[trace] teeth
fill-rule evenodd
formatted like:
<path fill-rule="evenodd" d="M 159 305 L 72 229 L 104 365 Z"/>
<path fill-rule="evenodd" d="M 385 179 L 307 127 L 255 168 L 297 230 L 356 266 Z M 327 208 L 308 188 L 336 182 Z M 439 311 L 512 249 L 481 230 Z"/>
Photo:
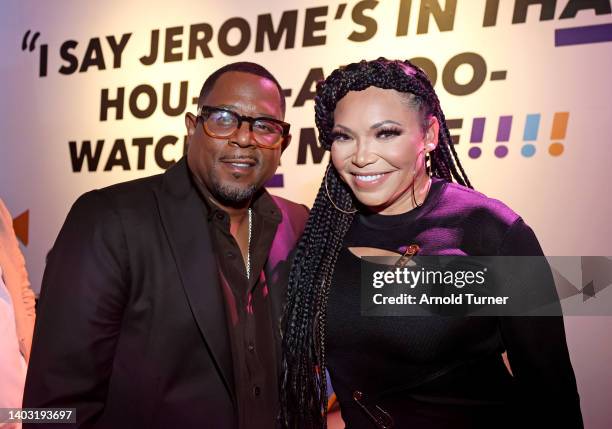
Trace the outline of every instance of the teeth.
<path fill-rule="evenodd" d="M 382 177 L 384 175 L 382 174 L 378 174 L 376 175 L 356 175 L 357 180 L 368 182 L 370 182 L 378 179 Z"/>
<path fill-rule="evenodd" d="M 250 164 L 244 163 L 232 163 L 232 165 L 240 168 L 245 168 L 250 167 Z"/>

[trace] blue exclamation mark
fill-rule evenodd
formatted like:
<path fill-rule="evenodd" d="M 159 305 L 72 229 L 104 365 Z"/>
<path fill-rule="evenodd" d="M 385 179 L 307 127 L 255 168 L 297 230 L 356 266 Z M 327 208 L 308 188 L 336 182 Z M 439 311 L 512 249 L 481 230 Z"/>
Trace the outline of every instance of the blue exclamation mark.
<path fill-rule="evenodd" d="M 533 142 L 537 140 L 541 116 L 540 114 L 530 114 L 526 116 L 526 121 L 524 131 L 523 140 L 527 142 Z M 525 157 L 531 157 L 535 154 L 536 150 L 535 145 L 531 144 L 525 144 L 521 150 L 521 154 Z"/>

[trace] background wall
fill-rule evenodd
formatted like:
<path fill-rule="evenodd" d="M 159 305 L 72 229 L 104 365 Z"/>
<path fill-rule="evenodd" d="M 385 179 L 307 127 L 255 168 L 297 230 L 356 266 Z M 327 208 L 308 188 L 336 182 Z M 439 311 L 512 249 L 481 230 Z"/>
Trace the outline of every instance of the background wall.
<path fill-rule="evenodd" d="M 612 182 L 611 130 L 612 20 L 610 1 L 445 0 L 285 1 L 108 1 L 95 3 L 64 0 L 51 2 L 3 1 L 0 17 L 0 82 L 3 99 L 0 108 L 0 194 L 18 222 L 34 290 L 39 291 L 45 258 L 73 201 L 86 190 L 161 172 L 180 157 L 184 150 L 184 112 L 195 112 L 195 99 L 207 74 L 229 62 L 249 59 L 270 68 L 288 92 L 288 119 L 294 136 L 271 187 L 271 192 L 308 204 L 313 200 L 329 155 L 320 151 L 315 140 L 312 97 L 315 81 L 341 64 L 379 57 L 416 59 L 432 78 L 457 142 L 456 148 L 475 188 L 510 205 L 534 228 L 547 255 L 612 255 L 612 201 L 608 187 Z M 612 385 L 611 317 L 566 317 L 566 330 L 583 404 L 586 426 L 594 428 L 612 427 L 606 399 Z M 157 48 L 157 55 L 150 55 L 152 45 Z"/>

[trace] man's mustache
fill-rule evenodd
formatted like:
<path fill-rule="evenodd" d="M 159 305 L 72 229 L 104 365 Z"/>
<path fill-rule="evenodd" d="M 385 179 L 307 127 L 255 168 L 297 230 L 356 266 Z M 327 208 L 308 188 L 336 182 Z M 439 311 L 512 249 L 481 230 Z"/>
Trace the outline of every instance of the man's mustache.
<path fill-rule="evenodd" d="M 259 164 L 259 159 L 253 156 L 244 155 L 238 154 L 235 155 L 225 155 L 219 158 L 220 163 L 221 162 L 246 163 L 251 165 L 255 165 Z"/>

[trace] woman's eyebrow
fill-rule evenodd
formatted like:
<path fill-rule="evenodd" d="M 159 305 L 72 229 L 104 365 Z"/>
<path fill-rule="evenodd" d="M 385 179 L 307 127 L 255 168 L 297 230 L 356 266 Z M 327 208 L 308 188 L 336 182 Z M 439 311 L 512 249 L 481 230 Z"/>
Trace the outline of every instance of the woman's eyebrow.
<path fill-rule="evenodd" d="M 340 124 L 336 124 L 335 123 L 334 128 L 340 128 L 345 131 L 351 133 L 352 131 L 351 129 L 347 127 Z"/>
<path fill-rule="evenodd" d="M 391 123 L 399 126 L 403 125 L 398 122 L 391 120 L 386 120 L 384 121 L 378 122 L 374 124 L 369 128 L 374 129 L 375 129 L 380 127 L 386 124 Z"/>

